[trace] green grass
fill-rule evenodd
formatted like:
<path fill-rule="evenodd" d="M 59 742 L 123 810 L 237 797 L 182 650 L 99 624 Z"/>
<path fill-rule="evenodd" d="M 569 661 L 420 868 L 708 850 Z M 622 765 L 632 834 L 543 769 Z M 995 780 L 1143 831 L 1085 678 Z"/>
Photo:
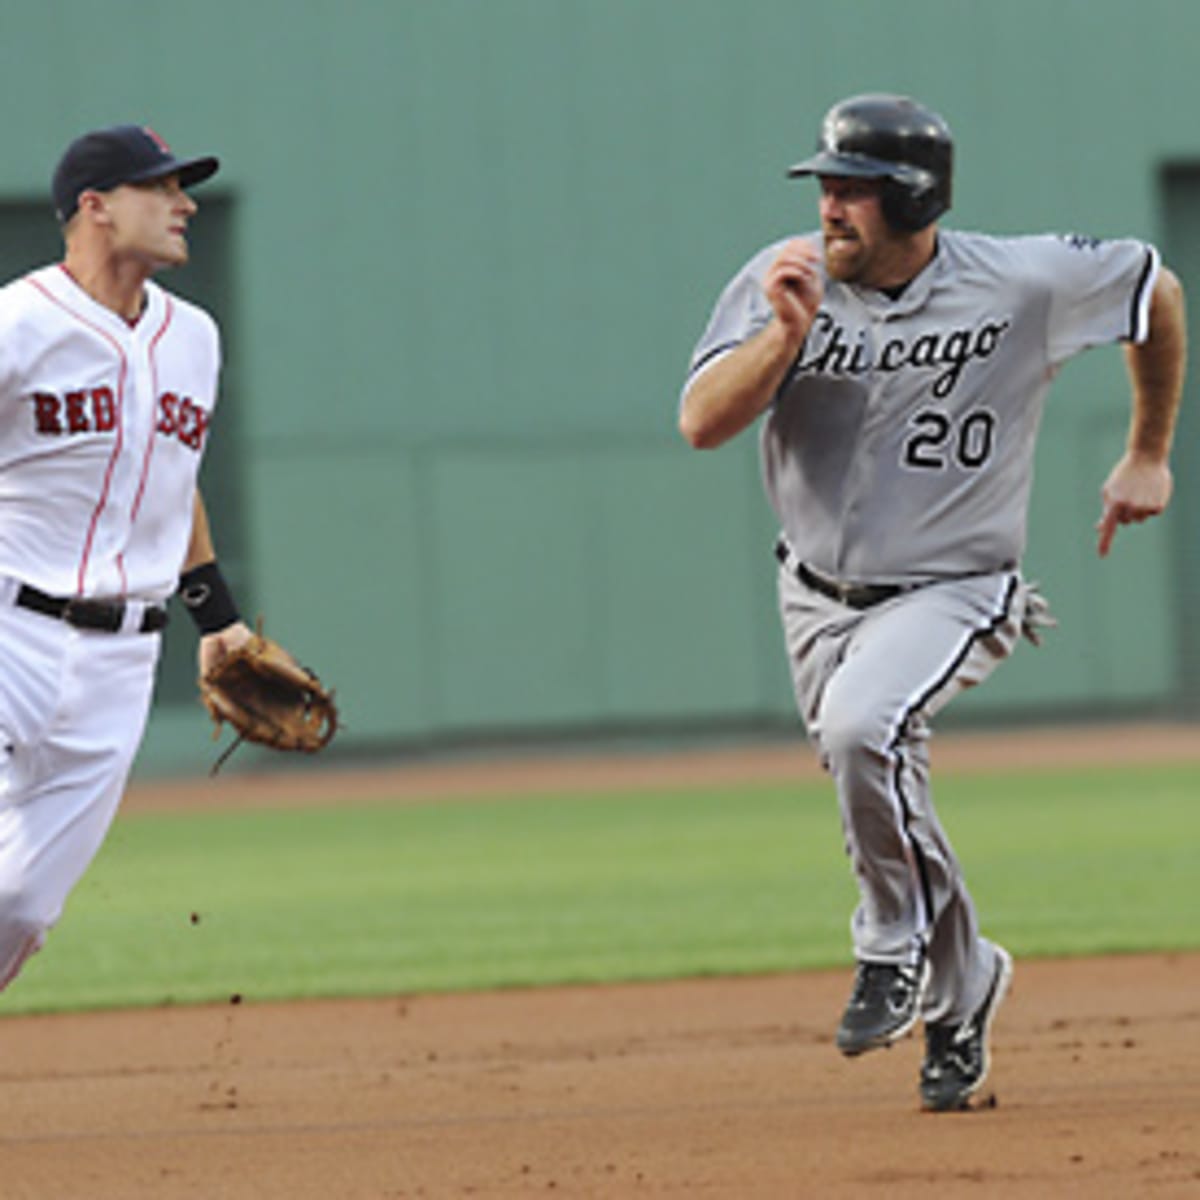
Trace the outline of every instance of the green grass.
<path fill-rule="evenodd" d="M 217 1000 L 390 993 L 788 970 L 848 963 L 848 918 L 854 901 L 831 789 L 820 784 L 382 806 L 353 806 L 335 797 L 321 810 L 122 816 L 46 946 L 2 999 L 7 1012 Z M 947 778 L 938 783 L 937 801 L 982 914 L 984 929 L 1024 956 L 1194 947 L 1200 944 L 1195 872 L 1200 835 L 1199 772 L 1192 767 L 1082 773 L 1055 772 Z"/>

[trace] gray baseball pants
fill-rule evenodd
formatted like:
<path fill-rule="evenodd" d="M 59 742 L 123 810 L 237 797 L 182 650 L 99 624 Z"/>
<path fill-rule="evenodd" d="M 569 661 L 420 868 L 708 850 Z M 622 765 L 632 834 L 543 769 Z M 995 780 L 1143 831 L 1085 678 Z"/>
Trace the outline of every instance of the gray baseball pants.
<path fill-rule="evenodd" d="M 927 1022 L 964 1020 L 982 1002 L 995 962 L 990 943 L 979 934 L 976 912 L 959 864 L 932 803 L 928 743 L 931 718 L 962 690 L 979 683 L 1012 651 L 1018 638 L 1029 588 L 1014 570 L 936 582 L 858 611 L 807 587 L 782 565 L 779 574 L 779 601 L 796 700 L 806 729 L 836 785 L 846 847 L 861 898 L 850 923 L 856 957 L 865 960 L 905 963 L 926 952 L 932 971 L 921 1014 Z"/>

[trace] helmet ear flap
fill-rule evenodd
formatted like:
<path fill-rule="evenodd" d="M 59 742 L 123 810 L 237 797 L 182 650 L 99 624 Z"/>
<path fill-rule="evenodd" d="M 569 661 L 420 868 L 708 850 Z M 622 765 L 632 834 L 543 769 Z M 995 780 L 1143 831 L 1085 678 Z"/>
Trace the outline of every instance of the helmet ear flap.
<path fill-rule="evenodd" d="M 904 183 L 892 178 L 883 178 L 881 193 L 881 208 L 887 223 L 899 232 L 910 233 L 918 231 L 937 219 L 946 208 L 935 181 L 911 182 Z"/>

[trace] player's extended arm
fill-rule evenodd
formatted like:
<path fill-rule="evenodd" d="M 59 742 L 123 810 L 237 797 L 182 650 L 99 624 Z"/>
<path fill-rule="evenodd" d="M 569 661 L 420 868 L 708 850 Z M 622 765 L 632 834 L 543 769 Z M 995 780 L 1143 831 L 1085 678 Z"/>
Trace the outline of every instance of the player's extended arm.
<path fill-rule="evenodd" d="M 818 266 L 820 253 L 806 239 L 793 239 L 785 245 L 764 276 L 763 290 L 774 311 L 774 317 L 759 333 L 703 370 L 686 389 L 680 410 L 679 429 L 684 438 L 696 449 L 716 448 L 745 429 L 767 408 L 801 348 L 823 296 L 823 285 Z"/>
<path fill-rule="evenodd" d="M 1143 521 L 1164 511 L 1170 499 L 1173 486 L 1169 457 L 1182 390 L 1186 360 L 1186 318 L 1183 288 L 1174 273 L 1164 267 L 1160 271 L 1151 300 L 1149 336 L 1145 342 L 1124 347 L 1132 391 L 1132 411 L 1126 450 L 1102 487 L 1103 512 L 1097 526 L 1099 555 L 1107 555 L 1119 525 Z"/>

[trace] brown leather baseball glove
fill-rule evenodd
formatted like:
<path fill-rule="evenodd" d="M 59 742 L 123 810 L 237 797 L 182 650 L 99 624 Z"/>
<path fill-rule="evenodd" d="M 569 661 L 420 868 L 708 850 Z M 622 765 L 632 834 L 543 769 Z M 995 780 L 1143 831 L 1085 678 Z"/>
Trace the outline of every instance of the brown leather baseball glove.
<path fill-rule="evenodd" d="M 219 736 L 222 723 L 228 722 L 239 736 L 211 768 L 215 772 L 243 740 L 253 742 L 279 750 L 316 753 L 327 745 L 338 729 L 338 714 L 333 691 L 326 688 L 314 672 L 298 664 L 284 648 L 258 630 L 241 648 L 230 653 L 199 681 L 201 699 L 215 723 L 214 737 Z"/>

